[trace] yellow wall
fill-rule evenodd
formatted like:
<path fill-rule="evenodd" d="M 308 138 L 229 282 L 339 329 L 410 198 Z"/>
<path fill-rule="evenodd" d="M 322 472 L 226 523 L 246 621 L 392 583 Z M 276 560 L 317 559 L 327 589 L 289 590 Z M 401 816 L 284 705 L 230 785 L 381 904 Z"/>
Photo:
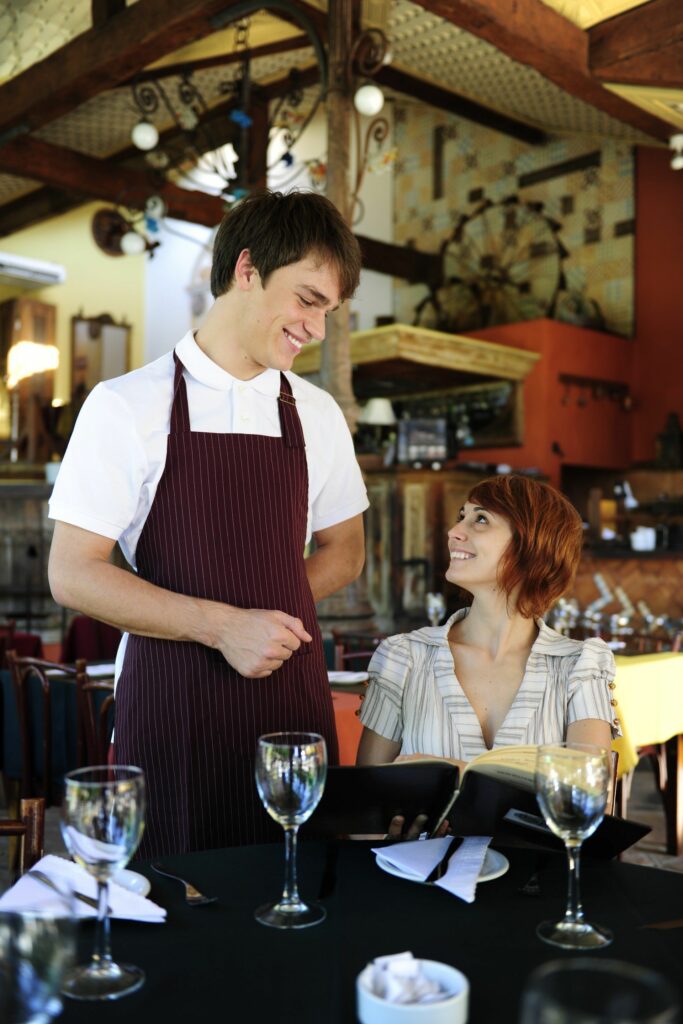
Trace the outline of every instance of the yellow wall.
<path fill-rule="evenodd" d="M 90 226 L 93 213 L 101 207 L 102 203 L 92 203 L 11 235 L 0 237 L 0 250 L 62 264 L 67 270 L 67 280 L 62 285 L 19 291 L 16 287 L 0 285 L 0 301 L 22 294 L 55 305 L 57 309 L 57 341 L 60 351 L 60 363 L 56 378 L 55 396 L 67 400 L 70 393 L 71 317 L 79 314 L 88 317 L 109 313 L 117 323 L 125 320 L 131 327 L 131 370 L 143 363 L 144 332 L 145 255 L 113 257 L 106 256 L 94 243 Z"/>

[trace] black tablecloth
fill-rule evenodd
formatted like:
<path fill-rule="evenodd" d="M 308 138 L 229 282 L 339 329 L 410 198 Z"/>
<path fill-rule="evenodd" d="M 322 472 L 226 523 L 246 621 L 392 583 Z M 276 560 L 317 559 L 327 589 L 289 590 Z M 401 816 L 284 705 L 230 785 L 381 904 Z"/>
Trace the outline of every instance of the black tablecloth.
<path fill-rule="evenodd" d="M 114 958 L 143 966 L 148 975 L 144 989 L 117 1002 L 94 1006 L 65 1000 L 62 1024 L 178 1022 L 295 1022 L 299 1024 L 351 1024 L 355 1019 L 355 975 L 376 955 L 411 950 L 416 956 L 448 962 L 465 973 L 471 982 L 470 1024 L 516 1022 L 520 995 L 530 970 L 546 960 L 576 955 L 551 948 L 536 938 L 535 927 L 542 919 L 561 917 L 566 889 L 565 856 L 518 849 L 504 850 L 512 865 L 506 876 L 478 886 L 476 902 L 469 905 L 438 889 L 403 881 L 380 872 L 366 842 L 329 843 L 302 842 L 299 853 L 300 888 L 305 899 L 321 896 L 329 914 L 325 923 L 296 933 L 278 932 L 255 923 L 253 909 L 281 892 L 283 849 L 280 845 L 230 849 L 167 859 L 166 863 L 220 902 L 200 908 L 186 908 L 178 883 L 155 876 L 144 863 L 131 865 L 152 878 L 152 898 L 168 909 L 168 921 L 162 925 L 113 922 L 112 933 Z M 662 931 L 642 930 L 642 924 L 683 916 L 683 875 L 618 863 L 586 860 L 583 869 L 582 887 L 586 916 L 614 930 L 614 944 L 592 956 L 617 958 L 657 969 L 679 987 L 683 950 L 683 929 Z M 542 895 L 532 898 L 518 891 L 540 862 Z M 81 928 L 81 953 L 85 958 L 94 935 L 91 925 Z"/>

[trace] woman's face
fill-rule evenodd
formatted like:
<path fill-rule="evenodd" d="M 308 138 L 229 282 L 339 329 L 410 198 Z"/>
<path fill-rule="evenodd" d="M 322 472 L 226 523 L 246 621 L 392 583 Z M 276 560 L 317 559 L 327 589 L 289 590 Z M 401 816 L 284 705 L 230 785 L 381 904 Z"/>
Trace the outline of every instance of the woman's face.
<path fill-rule="evenodd" d="M 448 531 L 448 544 L 450 555 L 450 564 L 445 578 L 471 592 L 473 587 L 496 585 L 498 577 L 498 567 L 512 537 L 512 531 L 508 521 L 499 514 L 490 512 L 480 506 L 467 502 L 461 509 L 457 523 Z"/>

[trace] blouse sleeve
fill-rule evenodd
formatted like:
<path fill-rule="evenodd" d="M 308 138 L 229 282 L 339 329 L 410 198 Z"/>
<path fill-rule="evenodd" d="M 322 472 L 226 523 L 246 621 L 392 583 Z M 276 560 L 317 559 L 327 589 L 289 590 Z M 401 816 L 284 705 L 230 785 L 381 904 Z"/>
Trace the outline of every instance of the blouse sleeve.
<path fill-rule="evenodd" d="M 614 683 L 616 668 L 613 654 L 604 641 L 598 638 L 590 638 L 583 643 L 583 649 L 570 674 L 568 681 L 568 691 L 567 724 L 587 719 L 598 719 L 608 722 L 611 728 L 612 738 L 621 735 L 617 704 L 614 695 Z"/>
<path fill-rule="evenodd" d="M 369 683 L 367 693 L 360 712 L 360 719 L 363 725 L 387 739 L 398 742 L 403 738 L 403 711 L 402 706 L 404 689 L 412 669 L 412 659 L 407 637 L 402 634 L 385 639 L 378 647 L 369 664 Z"/>

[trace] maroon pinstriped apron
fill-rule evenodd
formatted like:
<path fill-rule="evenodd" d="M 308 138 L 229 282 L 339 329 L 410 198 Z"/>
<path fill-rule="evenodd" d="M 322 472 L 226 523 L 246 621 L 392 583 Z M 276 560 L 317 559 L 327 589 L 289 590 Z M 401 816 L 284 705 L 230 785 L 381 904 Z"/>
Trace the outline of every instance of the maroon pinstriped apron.
<path fill-rule="evenodd" d="M 299 617 L 313 638 L 267 679 L 247 679 L 237 673 L 217 650 L 193 642 L 177 642 L 130 635 L 116 695 L 116 760 L 144 768 L 148 789 L 146 828 L 138 855 L 143 857 L 281 839 L 281 831 L 266 814 L 257 796 L 253 769 L 257 736 L 276 730 L 311 730 L 325 735 L 331 763 L 337 763 L 336 731 L 321 638 L 303 558 L 308 508 L 308 480 L 304 436 L 288 380 L 280 373 L 279 417 L 283 437 L 191 431 L 183 365 L 175 354 L 174 393 L 165 467 L 135 552 L 139 576 L 165 589 L 246 608 L 277 609 Z"/>

